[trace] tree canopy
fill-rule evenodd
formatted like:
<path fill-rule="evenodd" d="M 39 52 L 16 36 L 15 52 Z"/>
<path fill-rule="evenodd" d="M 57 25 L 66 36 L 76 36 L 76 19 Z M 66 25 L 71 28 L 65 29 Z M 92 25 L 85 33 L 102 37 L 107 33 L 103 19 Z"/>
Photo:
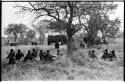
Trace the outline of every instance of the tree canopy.
<path fill-rule="evenodd" d="M 26 25 L 22 24 L 8 24 L 8 25 L 4 33 L 6 34 L 4 35 L 7 35 L 11 37 L 14 37 L 15 41 L 16 41 L 19 36 L 24 36 L 22 35 L 26 34 L 26 30 L 28 29 Z"/>
<path fill-rule="evenodd" d="M 26 36 L 27 38 L 33 40 L 31 39 L 35 38 L 36 32 L 34 30 L 30 29 L 29 29 Z"/>
<path fill-rule="evenodd" d="M 17 5 L 14 7 L 19 8 L 20 8 L 19 12 L 29 12 L 34 13 L 35 17 L 36 16 L 34 20 L 39 19 L 44 16 L 45 17 L 49 17 L 56 22 L 51 22 L 50 25 L 53 30 L 53 26 L 54 28 L 54 29 L 58 30 L 62 29 L 61 30 L 65 29 L 67 34 L 67 54 L 68 52 L 67 56 L 70 56 L 72 53 L 72 48 L 71 50 L 72 43 L 72 39 L 73 35 L 77 33 L 77 32 L 83 28 L 86 28 L 83 30 L 86 30 L 89 36 L 92 37 L 92 38 L 97 36 L 97 34 L 98 30 L 103 29 L 104 26 L 108 24 L 103 23 L 103 21 L 102 20 L 107 17 L 109 16 L 107 15 L 117 8 L 117 4 L 113 4 L 112 2 L 106 3 L 108 2 L 76 2 L 68 1 L 66 2 L 28 2 L 28 4 L 27 6 L 23 5 Z M 58 27 L 60 28 L 55 28 Z"/>

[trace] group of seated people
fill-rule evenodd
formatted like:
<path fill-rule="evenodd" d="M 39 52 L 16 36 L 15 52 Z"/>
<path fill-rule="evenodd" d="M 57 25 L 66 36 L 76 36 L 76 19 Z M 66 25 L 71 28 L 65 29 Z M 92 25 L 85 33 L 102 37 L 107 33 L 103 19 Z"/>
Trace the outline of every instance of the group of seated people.
<path fill-rule="evenodd" d="M 94 50 L 91 51 L 91 49 L 88 53 L 89 57 L 92 58 L 97 58 L 97 57 Z"/>
<path fill-rule="evenodd" d="M 24 56 L 24 55 L 19 48 L 16 54 L 15 51 L 12 49 L 11 48 L 9 55 L 8 54 L 7 59 L 9 59 L 8 65 L 12 64 L 16 64 L 15 60 L 16 61 L 17 59 L 17 61 L 21 60 L 21 58 L 24 57 L 24 60 L 23 58 L 23 62 L 26 62 L 27 60 L 38 61 L 36 60 L 38 51 L 37 51 L 34 49 L 32 49 L 32 53 L 29 49 L 28 52 L 25 57 Z M 43 52 L 43 50 L 40 50 L 39 55 L 40 60 L 47 61 L 53 61 L 54 59 L 55 58 L 56 58 L 61 54 L 59 50 L 57 50 L 57 57 L 50 54 L 48 49 L 46 52 Z"/>
<path fill-rule="evenodd" d="M 117 59 L 116 55 L 114 50 L 113 49 L 110 53 L 108 49 L 105 49 L 102 57 L 100 58 L 105 60 L 108 59 L 110 60 L 108 61 L 112 61 L 115 57 Z"/>
<path fill-rule="evenodd" d="M 24 62 L 26 62 L 27 60 L 38 61 L 34 58 L 37 58 L 37 53 L 39 52 L 34 49 L 33 48 L 31 53 L 30 49 L 26 55 L 25 58 L 23 53 L 22 53 L 20 49 L 19 48 L 17 53 L 14 53 L 16 52 L 12 49 L 11 48 L 9 55 L 8 54 L 7 59 L 9 59 L 8 65 L 11 64 L 16 64 L 15 60 L 18 60 L 16 61 L 21 60 L 21 59 L 23 56 L 24 58 L 23 63 Z M 64 55 L 61 53 L 59 52 L 61 51 L 57 50 L 57 56 L 54 56 L 50 54 L 49 50 L 48 49 L 45 53 L 43 50 L 40 50 L 39 55 L 40 60 L 47 61 L 52 61 L 60 56 Z M 108 49 L 105 49 L 103 54 L 101 58 L 102 59 L 107 60 L 105 59 L 109 59 L 110 62 L 111 60 L 112 62 L 113 58 L 117 58 L 114 50 L 112 50 L 109 54 Z M 94 58 L 97 59 L 97 57 L 94 50 L 91 51 L 90 50 L 88 54 L 90 58 Z"/>
<path fill-rule="evenodd" d="M 109 61 L 111 61 L 115 58 L 117 58 L 114 50 L 113 50 L 110 52 L 108 52 L 108 49 L 105 49 L 103 54 L 101 58 L 102 59 L 107 60 L 105 59 L 109 59 Z M 90 58 L 97 58 L 97 57 L 94 50 L 90 51 L 89 50 L 88 54 Z"/>

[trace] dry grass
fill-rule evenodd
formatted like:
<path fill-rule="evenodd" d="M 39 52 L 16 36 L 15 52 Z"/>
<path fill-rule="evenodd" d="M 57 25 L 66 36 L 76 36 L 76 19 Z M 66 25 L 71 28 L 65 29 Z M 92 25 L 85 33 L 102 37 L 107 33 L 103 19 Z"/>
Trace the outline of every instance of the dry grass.
<path fill-rule="evenodd" d="M 12 47 L 6 46 L 2 46 L 2 80 L 6 81 L 9 80 L 16 80 L 20 81 L 29 80 L 123 80 L 123 68 L 124 64 L 123 60 L 123 43 L 119 41 L 118 43 L 118 41 L 114 43 L 116 44 L 111 43 L 107 45 L 101 45 L 101 50 L 95 49 L 97 54 L 98 59 L 96 60 L 94 60 L 88 57 L 87 53 L 89 49 L 80 49 L 76 51 L 75 51 L 73 56 L 72 61 L 66 58 L 66 56 L 63 56 L 62 58 L 51 63 L 45 63 L 41 61 L 37 62 L 34 61 L 34 62 L 29 61 L 25 63 L 20 62 L 14 66 L 8 66 L 5 64 L 9 61 L 4 58 L 7 56 L 6 51 L 9 51 L 10 47 L 11 49 Z M 104 49 L 105 48 L 111 49 L 115 49 L 118 57 L 118 60 L 116 61 L 105 61 L 99 58 L 102 56 L 102 52 Z M 40 50 L 41 49 L 45 50 L 49 49 L 50 51 L 51 54 L 52 52 L 55 56 L 56 55 L 56 51 L 53 46 L 47 47 L 49 46 L 42 45 L 41 46 L 37 46 L 36 49 Z M 25 53 L 27 53 L 26 49 L 27 50 L 29 50 L 35 47 L 36 46 L 30 46 L 28 45 L 26 46 L 23 45 L 16 48 L 12 48 L 16 50 L 19 48 Z M 65 46 L 61 46 L 61 52 L 63 52 L 63 54 L 66 54 L 66 50 Z"/>

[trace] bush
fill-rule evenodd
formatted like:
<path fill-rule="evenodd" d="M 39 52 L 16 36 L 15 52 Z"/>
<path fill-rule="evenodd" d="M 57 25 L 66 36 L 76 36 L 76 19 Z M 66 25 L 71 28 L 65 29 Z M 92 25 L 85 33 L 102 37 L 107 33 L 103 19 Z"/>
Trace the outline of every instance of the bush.
<path fill-rule="evenodd" d="M 79 49 L 80 47 L 78 42 L 74 41 L 72 44 L 72 50 L 75 51 Z"/>
<path fill-rule="evenodd" d="M 54 62 L 54 65 L 58 67 L 67 67 L 71 65 L 71 61 L 70 60 L 66 58 L 61 58 L 63 59 L 60 59 Z"/>
<path fill-rule="evenodd" d="M 44 43 L 45 37 L 41 35 L 40 37 L 39 35 L 39 40 L 41 44 Z"/>
<path fill-rule="evenodd" d="M 72 61 L 78 65 L 83 66 L 85 66 L 89 61 L 90 63 L 90 59 L 87 57 L 87 53 L 82 51 L 77 51 L 79 52 L 74 53 L 72 57 Z"/>

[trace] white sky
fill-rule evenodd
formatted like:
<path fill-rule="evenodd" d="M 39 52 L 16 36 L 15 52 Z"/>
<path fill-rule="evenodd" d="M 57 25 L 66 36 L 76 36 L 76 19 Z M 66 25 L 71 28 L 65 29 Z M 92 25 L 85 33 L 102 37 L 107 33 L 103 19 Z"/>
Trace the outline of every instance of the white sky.
<path fill-rule="evenodd" d="M 24 16 L 22 15 L 16 14 L 15 12 L 19 10 L 15 8 L 12 7 L 15 5 L 15 2 L 2 2 L 2 33 L 1 31 L 3 37 L 4 35 L 5 26 L 6 28 L 8 24 L 15 23 L 21 23 L 25 24 L 29 27 L 31 28 L 31 23 L 33 19 L 32 13 L 31 15 L 30 13 Z M 121 28 L 120 28 L 122 32 L 124 28 L 124 3 L 122 2 L 114 2 L 118 4 L 118 7 L 115 14 L 110 15 L 110 18 L 113 19 L 116 17 L 119 17 L 122 23 L 121 24 Z"/>

